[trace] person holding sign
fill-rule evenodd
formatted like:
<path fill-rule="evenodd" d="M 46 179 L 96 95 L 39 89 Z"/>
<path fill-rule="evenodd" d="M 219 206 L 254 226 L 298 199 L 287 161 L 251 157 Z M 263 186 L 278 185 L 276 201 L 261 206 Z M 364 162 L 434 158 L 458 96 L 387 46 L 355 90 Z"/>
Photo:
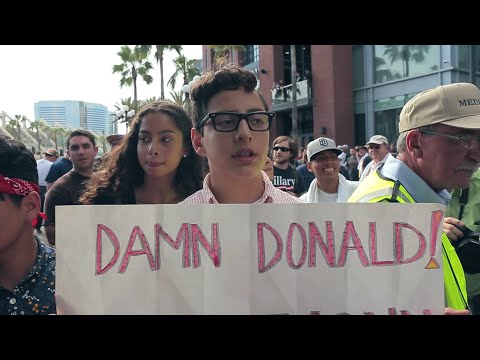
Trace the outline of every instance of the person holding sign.
<path fill-rule="evenodd" d="M 400 134 L 397 143 L 398 157 L 389 157 L 385 164 L 366 178 L 352 195 L 347 202 L 363 202 L 438 203 L 446 205 L 451 198 L 447 189 L 462 189 L 468 187 L 473 173 L 479 168 L 480 160 L 480 91 L 475 85 L 468 83 L 455 83 L 426 90 L 416 95 L 405 104 L 400 114 L 399 127 Z M 445 314 L 469 314 L 464 272 L 460 260 L 444 232 L 442 239 L 446 310 Z"/>
<path fill-rule="evenodd" d="M 201 188 L 202 178 L 200 159 L 193 149 L 190 139 L 191 119 L 182 107 L 168 100 L 160 100 L 153 103 L 148 104 L 141 108 L 132 121 L 131 128 L 125 139 L 108 154 L 102 167 L 92 176 L 80 201 L 83 205 L 119 204 L 175 204 L 181 201 Z"/>
<path fill-rule="evenodd" d="M 236 65 L 230 64 L 205 73 L 191 88 L 191 97 L 193 104 L 193 121 L 194 127 L 191 131 L 191 137 L 194 149 L 198 155 L 207 157 L 210 172 L 204 179 L 203 188 L 184 200 L 181 204 L 211 204 L 288 203 L 301 203 L 299 199 L 274 187 L 267 174 L 263 172 L 269 147 L 269 131 L 274 114 L 268 111 L 268 107 L 261 93 L 257 89 L 257 79 L 253 73 Z"/>
<path fill-rule="evenodd" d="M 24 144 L 0 134 L 0 222 L 1 226 L 0 235 L 0 315 L 47 315 L 56 313 L 55 297 L 55 268 L 56 262 L 55 249 L 46 245 L 34 235 L 34 229 L 40 213 L 40 200 L 36 160 L 31 152 Z"/>

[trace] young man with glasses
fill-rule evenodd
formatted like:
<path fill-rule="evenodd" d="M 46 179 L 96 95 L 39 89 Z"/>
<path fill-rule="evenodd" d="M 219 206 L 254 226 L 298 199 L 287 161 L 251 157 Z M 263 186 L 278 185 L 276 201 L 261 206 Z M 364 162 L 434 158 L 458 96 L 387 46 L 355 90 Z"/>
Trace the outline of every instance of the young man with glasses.
<path fill-rule="evenodd" d="M 447 205 L 450 199 L 448 190 L 468 188 L 473 173 L 478 169 L 480 162 L 480 91 L 475 85 L 468 83 L 454 83 L 421 92 L 407 102 L 400 113 L 399 128 L 400 134 L 397 142 L 398 158 L 389 157 L 383 166 L 364 180 L 350 198 L 349 202 L 439 203 Z M 464 272 L 459 259 L 449 239 L 443 233 L 442 238 L 442 247 L 445 290 L 446 314 L 469 314 Z"/>
<path fill-rule="evenodd" d="M 203 188 L 179 204 L 223 204 L 276 203 L 300 203 L 299 199 L 275 188 L 269 178 L 262 170 L 265 164 L 269 146 L 269 131 L 274 114 L 268 111 L 268 107 L 261 93 L 256 89 L 257 81 L 254 73 L 231 64 L 207 72 L 193 85 L 190 95 L 193 102 L 192 118 L 194 127 L 191 132 L 192 143 L 196 153 L 207 158 L 210 172 L 204 178 Z"/>
<path fill-rule="evenodd" d="M 385 163 L 392 156 L 389 151 L 389 145 L 388 141 L 386 137 L 382 135 L 374 135 L 369 140 L 366 145 L 371 161 L 364 168 L 359 180 L 360 182 L 364 180 L 369 174 L 375 171 Z"/>
<path fill-rule="evenodd" d="M 39 238 L 34 235 L 34 229 L 40 210 L 41 201 L 39 193 L 37 164 L 31 151 L 27 149 L 25 145 L 15 140 L 0 135 L 0 315 L 41 315 L 54 314 L 56 310 L 54 295 L 55 291 L 55 250 L 45 245 Z"/>

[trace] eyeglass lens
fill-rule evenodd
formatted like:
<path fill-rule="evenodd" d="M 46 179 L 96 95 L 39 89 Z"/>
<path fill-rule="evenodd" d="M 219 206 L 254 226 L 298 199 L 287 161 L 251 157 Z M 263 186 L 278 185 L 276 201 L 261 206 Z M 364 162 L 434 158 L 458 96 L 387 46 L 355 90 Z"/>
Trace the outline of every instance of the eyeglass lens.
<path fill-rule="evenodd" d="M 238 128 L 240 120 L 245 117 L 241 114 L 215 114 L 214 120 L 215 128 L 220 131 L 232 131 Z M 268 129 L 270 125 L 269 116 L 268 114 L 249 114 L 246 118 L 248 125 L 251 130 L 258 131 L 263 131 Z"/>

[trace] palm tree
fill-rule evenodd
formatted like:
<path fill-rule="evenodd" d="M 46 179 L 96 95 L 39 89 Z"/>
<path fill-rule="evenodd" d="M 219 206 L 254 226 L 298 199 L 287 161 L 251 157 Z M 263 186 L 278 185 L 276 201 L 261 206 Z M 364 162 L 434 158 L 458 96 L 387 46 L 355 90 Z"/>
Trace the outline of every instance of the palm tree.
<path fill-rule="evenodd" d="M 56 126 L 52 128 L 52 127 L 50 128 L 49 133 L 50 137 L 54 140 L 56 150 L 58 150 L 58 136 L 64 134 L 65 130 L 60 126 L 57 123 Z"/>
<path fill-rule="evenodd" d="M 189 60 L 183 55 L 179 55 L 173 62 L 175 66 L 175 71 L 166 84 L 172 88 L 170 89 L 175 90 L 176 78 L 181 75 L 183 76 L 183 84 L 188 84 L 192 80 L 194 76 L 199 75 L 200 77 L 201 73 L 200 71 L 195 65 L 195 60 Z"/>
<path fill-rule="evenodd" d="M 403 70 L 403 76 L 408 78 L 409 74 L 409 69 L 410 61 L 412 60 L 417 63 L 422 63 L 425 59 L 425 53 L 428 53 L 430 49 L 430 45 L 386 45 L 385 47 L 384 54 L 390 58 L 391 64 L 398 60 L 402 60 Z"/>
<path fill-rule="evenodd" d="M 145 100 L 141 101 L 142 106 L 144 106 L 144 105 L 153 103 L 158 101 L 161 99 L 158 99 L 158 98 L 154 96 L 154 97 L 149 98 Z"/>
<path fill-rule="evenodd" d="M 229 58 L 232 63 L 234 62 L 233 56 L 234 52 L 234 50 L 246 51 L 246 47 L 243 45 L 208 45 L 208 47 L 214 50 L 214 60 L 225 56 Z"/>
<path fill-rule="evenodd" d="M 22 141 L 21 130 L 21 115 L 14 115 L 15 119 L 9 118 L 8 127 L 16 131 L 18 137 L 17 140 L 21 142 Z"/>
<path fill-rule="evenodd" d="M 38 120 L 34 120 L 36 121 L 30 122 L 30 126 L 29 129 L 34 132 L 35 132 L 35 137 L 37 141 L 38 147 L 38 151 L 41 151 L 41 144 L 40 131 L 42 127 L 42 123 Z"/>
<path fill-rule="evenodd" d="M 185 108 L 186 106 L 186 99 L 184 99 L 182 91 L 174 91 L 169 93 L 171 98 L 176 104 Z"/>
<path fill-rule="evenodd" d="M 113 73 L 121 73 L 120 86 L 121 88 L 125 85 L 134 87 L 134 97 L 131 109 L 137 111 L 137 76 L 140 75 L 143 80 L 149 85 L 153 80 L 152 76 L 147 73 L 152 69 L 152 65 L 146 60 L 146 54 L 138 49 L 133 50 L 125 44 L 117 54 L 122 59 L 123 63 L 113 66 Z M 127 120 L 127 129 L 129 125 Z"/>
<path fill-rule="evenodd" d="M 164 58 L 163 57 L 164 51 L 169 50 L 175 50 L 180 56 L 183 49 L 181 45 L 155 45 L 156 50 L 154 55 L 157 61 L 160 65 L 160 72 L 161 90 L 161 94 L 160 99 L 164 100 L 164 73 L 163 62 Z M 148 55 L 152 49 L 152 45 L 137 45 L 137 48 L 142 52 Z"/>

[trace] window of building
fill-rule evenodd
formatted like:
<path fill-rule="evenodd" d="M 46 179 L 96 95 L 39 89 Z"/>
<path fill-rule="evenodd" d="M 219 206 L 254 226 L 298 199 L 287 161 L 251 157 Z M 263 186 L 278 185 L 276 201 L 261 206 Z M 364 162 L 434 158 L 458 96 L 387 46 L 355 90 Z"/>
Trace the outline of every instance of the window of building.
<path fill-rule="evenodd" d="M 430 72 L 439 70 L 440 66 L 440 60 L 439 56 L 440 50 L 440 45 L 374 45 L 374 65 L 375 83 L 379 83 L 412 77 L 430 73 Z"/>
<path fill-rule="evenodd" d="M 244 45 L 246 49 L 243 64 L 244 66 L 259 61 L 259 45 Z"/>
<path fill-rule="evenodd" d="M 363 45 L 353 46 L 352 52 L 353 60 L 353 85 L 354 89 L 359 88 L 365 86 L 364 75 L 364 57 L 363 53 L 364 49 Z"/>
<path fill-rule="evenodd" d="M 305 70 L 309 70 L 311 72 L 311 45 L 295 45 L 296 59 L 296 71 L 301 75 L 299 76 L 303 79 L 305 72 Z M 291 45 L 283 45 L 284 57 L 284 80 L 286 85 L 291 84 L 291 56 L 290 52 L 291 48 Z"/>

